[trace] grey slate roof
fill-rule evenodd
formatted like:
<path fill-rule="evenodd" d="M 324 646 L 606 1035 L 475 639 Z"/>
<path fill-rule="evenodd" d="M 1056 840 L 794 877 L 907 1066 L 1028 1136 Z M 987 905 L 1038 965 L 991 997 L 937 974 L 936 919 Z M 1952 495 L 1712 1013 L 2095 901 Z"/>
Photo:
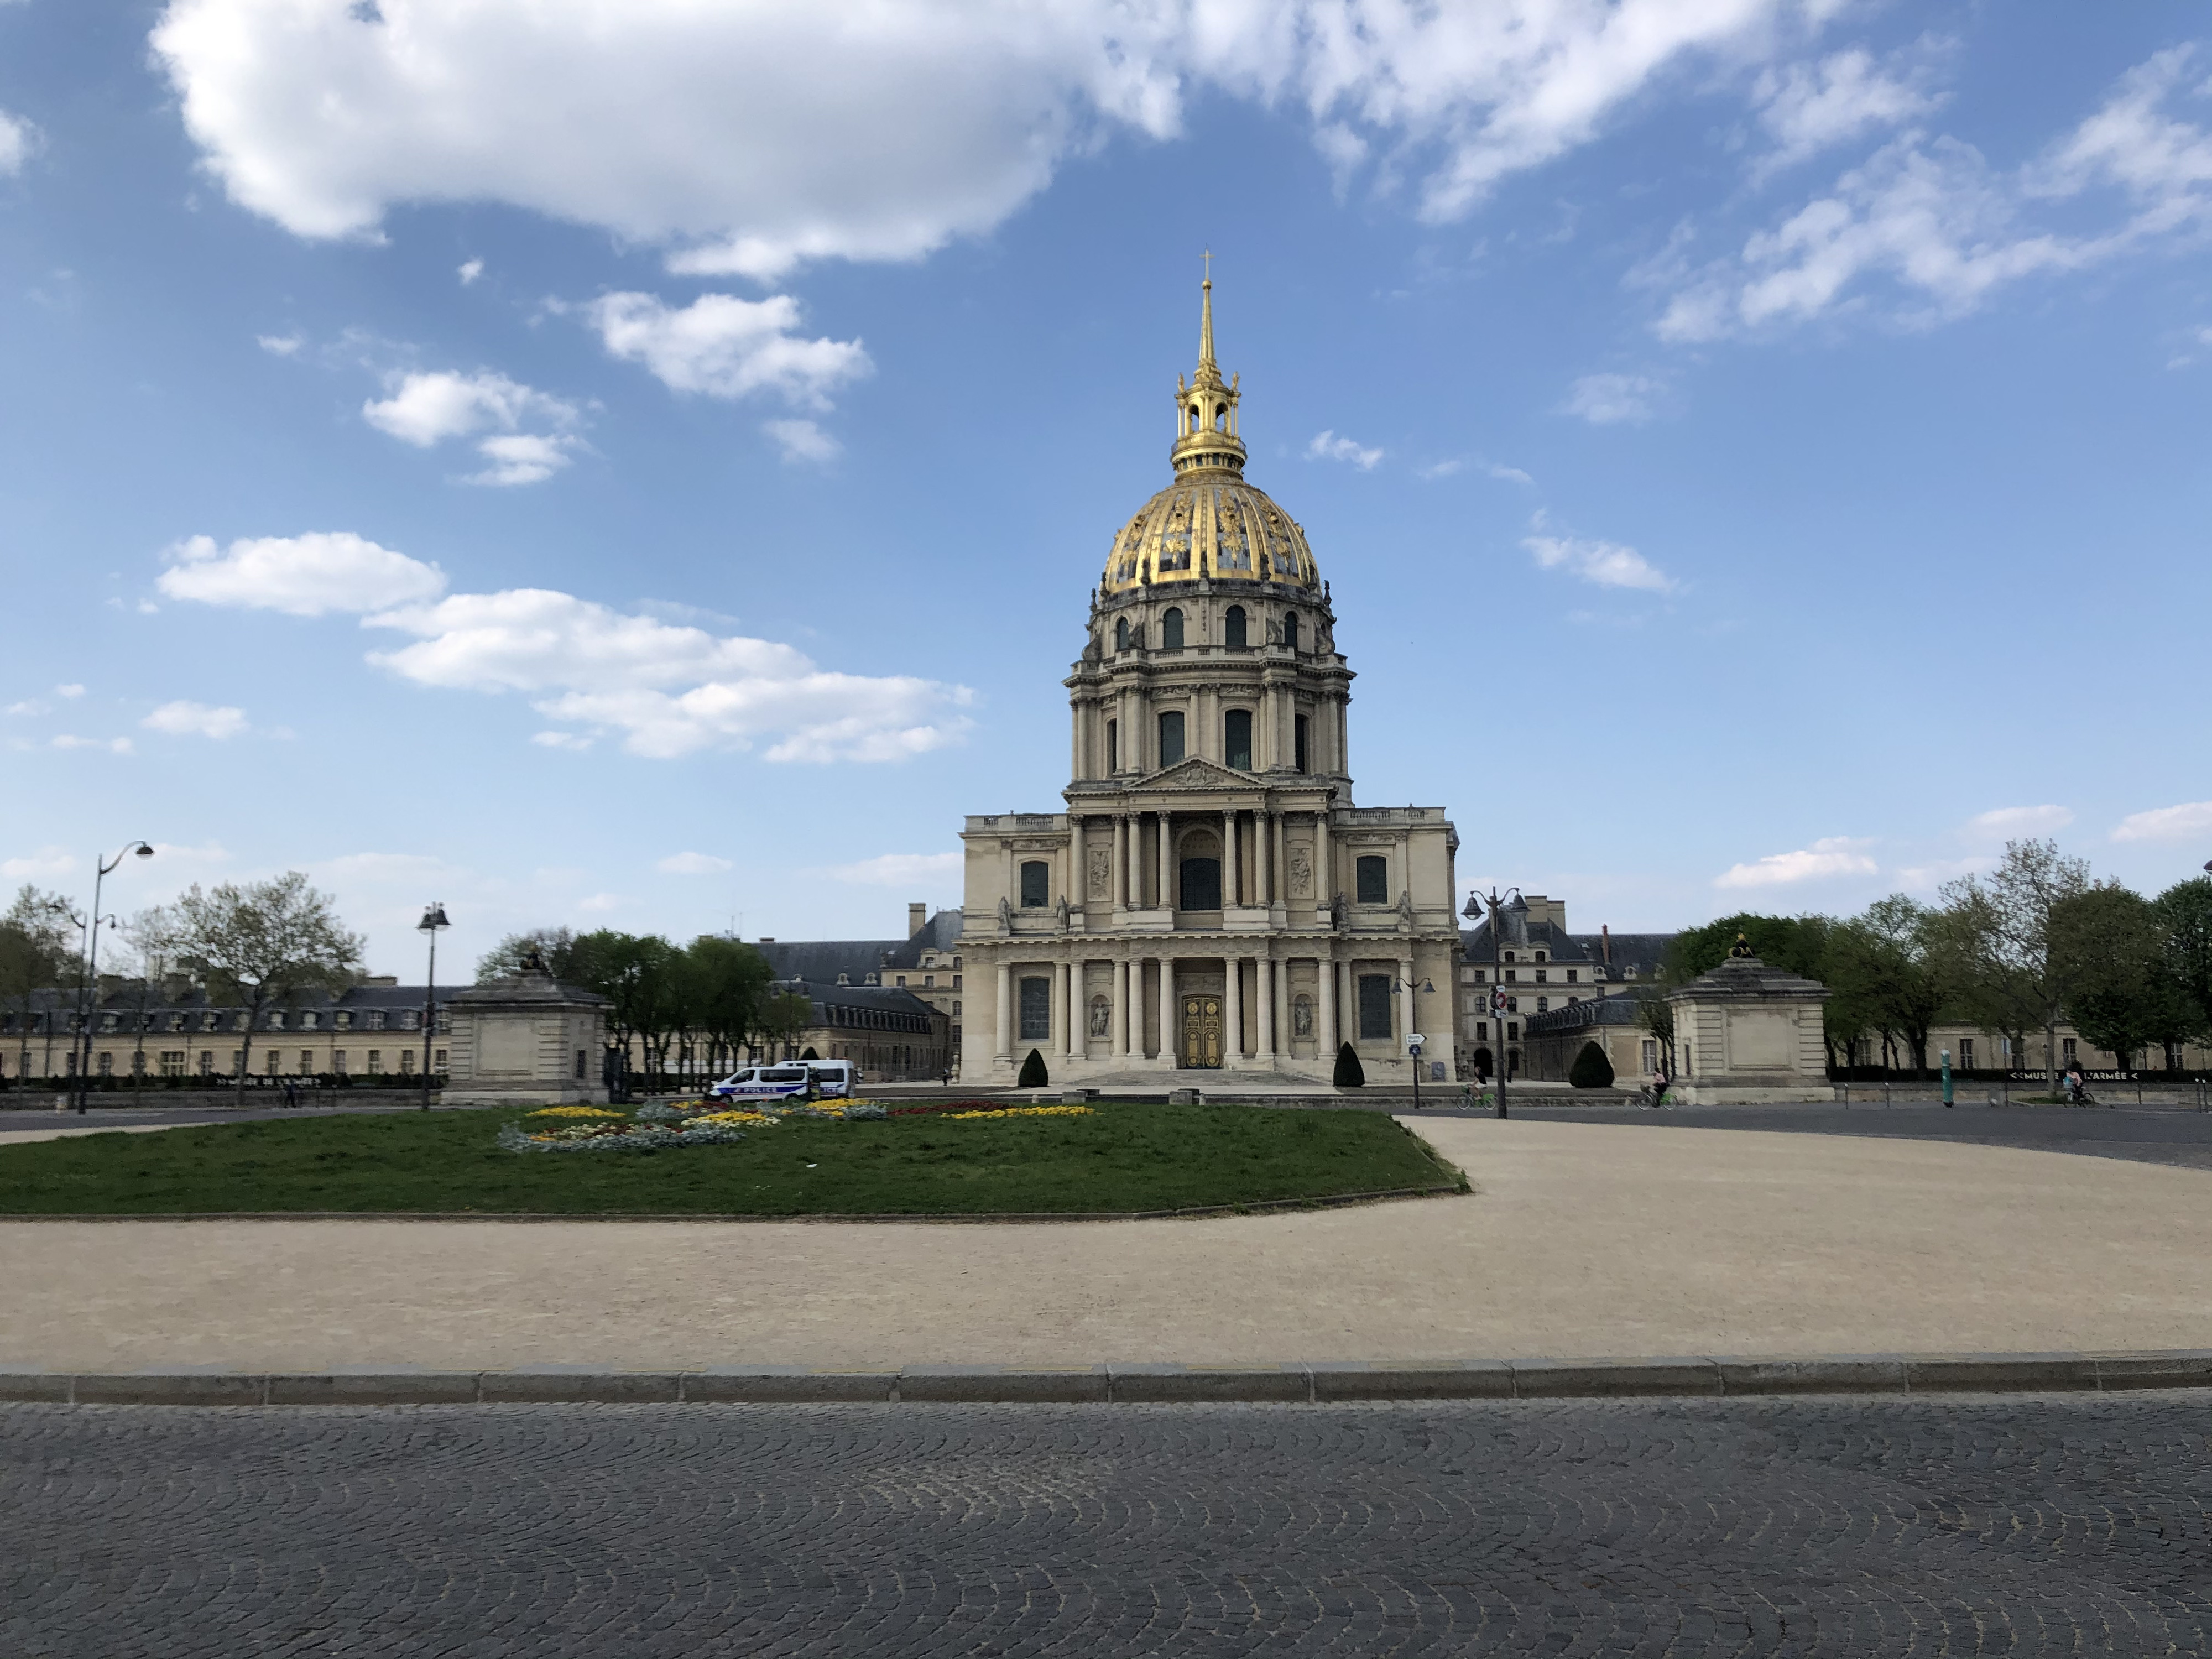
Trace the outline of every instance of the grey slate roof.
<path fill-rule="evenodd" d="M 1591 999 L 1524 1017 L 1523 1030 L 1528 1036 L 1587 1029 L 1596 1026 L 1630 1026 L 1638 1024 L 1638 999 L 1629 995 L 1613 995 Z"/>
<path fill-rule="evenodd" d="M 1528 927 L 1528 949 L 1546 949 L 1550 961 L 1591 966 L 1594 978 L 1603 967 L 1602 978 L 1610 982 L 1626 980 L 1626 969 L 1634 967 L 1638 981 L 1647 981 L 1656 975 L 1674 933 L 1612 933 L 1609 938 L 1597 933 L 1570 933 L 1547 922 L 1530 922 Z M 1493 959 L 1488 921 L 1486 917 L 1473 928 L 1462 930 L 1462 961 L 1486 965 Z"/>
<path fill-rule="evenodd" d="M 817 1025 L 902 1031 L 927 1035 L 944 1018 L 927 1003 L 901 987 L 809 985 L 786 987 L 808 995 L 814 1006 L 813 1023 Z"/>
<path fill-rule="evenodd" d="M 319 989 L 302 991 L 264 1010 L 287 1014 L 287 1029 L 299 1029 L 291 1017 L 305 1010 L 321 1015 L 341 1010 L 358 1013 L 374 1010 L 396 1013 L 422 1009 L 426 988 L 419 986 L 355 986 L 335 994 Z M 149 1032 L 165 1032 L 169 1015 L 184 1017 L 185 1035 L 199 1028 L 202 1016 L 212 1011 L 218 1017 L 217 1030 L 230 1030 L 243 1005 L 210 999 L 203 990 L 192 989 L 176 995 L 149 994 L 143 1011 Z M 69 1024 L 78 1006 L 77 992 L 66 988 L 33 992 L 29 1003 L 33 1030 L 43 1032 L 49 1019 L 57 1031 Z M 139 1030 L 140 998 L 135 984 L 108 988 L 94 1004 L 94 1030 L 100 1033 L 102 1016 L 117 1015 L 117 1031 Z M 0 999 L 0 1032 L 20 1033 L 25 1012 L 19 998 Z M 466 985 L 437 986 L 434 1002 L 441 1009 Z M 331 1029 L 319 1018 L 318 1030 Z M 400 1030 L 395 1020 L 385 1029 Z M 356 1020 L 356 1029 L 367 1030 Z"/>
<path fill-rule="evenodd" d="M 778 981 L 803 979 L 810 984 L 835 984 L 842 972 L 854 986 L 863 985 L 870 974 L 880 975 L 888 969 L 915 969 L 926 950 L 957 951 L 964 918 L 958 909 L 941 909 L 908 939 L 820 941 L 756 941 Z"/>

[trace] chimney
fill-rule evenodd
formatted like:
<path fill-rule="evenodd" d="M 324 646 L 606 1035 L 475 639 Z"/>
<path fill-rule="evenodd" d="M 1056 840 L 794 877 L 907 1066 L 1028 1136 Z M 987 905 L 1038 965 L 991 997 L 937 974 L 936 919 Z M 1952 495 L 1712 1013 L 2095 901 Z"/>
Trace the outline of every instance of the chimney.
<path fill-rule="evenodd" d="M 927 923 L 927 905 L 923 902 L 913 902 L 908 905 L 908 938 L 920 933 Z"/>
<path fill-rule="evenodd" d="M 1601 924 L 1601 961 L 1609 967 L 1611 961 L 1610 950 L 1609 925 Z"/>

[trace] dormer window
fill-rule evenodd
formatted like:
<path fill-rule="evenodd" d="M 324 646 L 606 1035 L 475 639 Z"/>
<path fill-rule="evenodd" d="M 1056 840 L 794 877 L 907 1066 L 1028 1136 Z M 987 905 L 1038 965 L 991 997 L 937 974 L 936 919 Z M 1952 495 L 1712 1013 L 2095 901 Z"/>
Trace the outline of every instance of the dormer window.
<path fill-rule="evenodd" d="M 1516 960 L 1516 951 L 1508 949 L 1503 953 L 1504 961 L 1510 962 Z"/>
<path fill-rule="evenodd" d="M 1540 949 L 1534 953 L 1534 960 L 1540 962 L 1547 961 L 1547 952 Z"/>

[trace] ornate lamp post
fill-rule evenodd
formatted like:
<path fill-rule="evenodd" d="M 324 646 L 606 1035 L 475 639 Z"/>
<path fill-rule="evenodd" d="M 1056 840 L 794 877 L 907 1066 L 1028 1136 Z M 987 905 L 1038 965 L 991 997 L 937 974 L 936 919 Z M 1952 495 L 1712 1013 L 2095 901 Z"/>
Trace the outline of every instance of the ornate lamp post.
<path fill-rule="evenodd" d="M 79 1036 L 76 1111 L 79 1115 L 87 1112 L 92 1056 L 92 1012 L 97 1000 L 96 975 L 98 933 L 103 919 L 100 913 L 101 887 L 106 876 L 119 868 L 128 857 L 151 858 L 155 849 L 142 839 L 125 845 L 112 859 L 97 860 L 94 900 L 87 930 L 87 943 L 79 1000 Z"/>
<path fill-rule="evenodd" d="M 1413 1067 L 1415 1111 L 1422 1110 L 1420 1093 L 1422 1059 L 1425 1039 L 1419 1030 L 1418 995 L 1424 993 L 1433 994 L 1435 988 L 1431 981 L 1424 979 L 1416 983 L 1398 980 L 1394 976 L 1392 982 L 1394 994 L 1403 992 L 1406 995 L 1406 1029 L 1409 1058 Z"/>
<path fill-rule="evenodd" d="M 1486 896 L 1477 891 L 1472 892 L 1463 914 L 1474 916 L 1486 908 L 1492 946 L 1491 1011 L 1498 1027 L 1495 1066 L 1498 1084 L 1494 1117 L 1503 1120 L 1509 1116 L 1506 1091 L 1510 1067 L 1504 1036 L 1505 1001 L 1500 970 L 1502 918 L 1506 902 L 1494 888 Z M 1518 887 L 1510 887 L 1505 891 L 1524 915 L 1527 907 Z"/>
<path fill-rule="evenodd" d="M 451 926 L 441 902 L 434 902 L 426 910 L 416 928 L 426 934 L 428 943 L 428 961 L 424 1013 L 424 1042 L 422 1059 L 422 1094 L 420 1110 L 429 1110 L 432 1084 L 433 1045 L 436 1033 L 436 1007 L 434 997 L 434 971 L 436 933 Z"/>

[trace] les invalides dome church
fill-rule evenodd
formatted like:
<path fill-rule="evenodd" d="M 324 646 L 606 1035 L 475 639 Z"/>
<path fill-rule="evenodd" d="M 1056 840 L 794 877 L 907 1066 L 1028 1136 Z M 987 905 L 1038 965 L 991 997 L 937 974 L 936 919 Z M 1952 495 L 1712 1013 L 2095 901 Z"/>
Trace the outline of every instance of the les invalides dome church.
<path fill-rule="evenodd" d="M 1114 536 L 1072 675 L 1073 774 L 1062 811 L 969 817 L 964 831 L 963 1077 L 1012 1085 L 1034 1050 L 1056 1085 L 1244 1090 L 1330 1082 L 1340 1043 L 1351 1042 L 1371 1084 L 1453 1079 L 1455 830 L 1441 808 L 1355 806 L 1346 713 L 1353 673 L 1337 647 L 1330 592 L 1298 523 L 1245 477 L 1237 385 L 1216 363 L 1209 281 L 1204 285 L 1199 364 L 1188 385 L 1178 375 L 1171 480 Z M 1407 1054 L 1413 1034 L 1427 1037 L 1419 1062 Z"/>

